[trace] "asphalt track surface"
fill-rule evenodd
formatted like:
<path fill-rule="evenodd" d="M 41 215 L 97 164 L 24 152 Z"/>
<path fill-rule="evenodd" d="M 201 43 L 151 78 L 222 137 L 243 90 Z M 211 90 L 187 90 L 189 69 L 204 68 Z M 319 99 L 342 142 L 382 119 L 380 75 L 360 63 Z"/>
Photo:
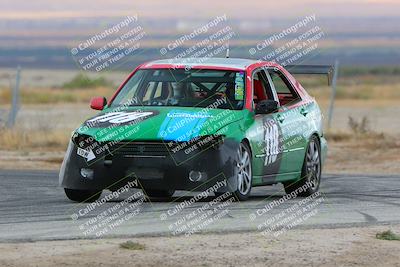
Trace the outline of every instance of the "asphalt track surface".
<path fill-rule="evenodd" d="M 155 236 L 160 235 L 187 234 L 191 231 L 183 230 L 183 225 L 191 220 L 200 219 L 186 229 L 197 229 L 202 232 L 232 232 L 252 230 L 260 231 L 260 225 L 273 218 L 276 224 L 280 220 L 287 224 L 300 218 L 301 223 L 291 223 L 289 228 L 330 228 L 373 225 L 378 224 L 400 224 L 400 175 L 387 176 L 365 175 L 340 175 L 326 174 L 322 176 L 321 195 L 307 202 L 302 198 L 291 199 L 282 202 L 266 212 L 266 207 L 273 202 L 277 203 L 284 196 L 282 185 L 253 188 L 251 198 L 245 202 L 230 202 L 216 210 L 211 201 L 216 200 L 213 195 L 189 205 L 178 211 L 179 207 L 192 199 L 197 193 L 177 192 L 172 200 L 153 200 L 142 202 L 136 201 L 128 203 L 124 201 L 139 191 L 134 189 L 88 211 L 88 205 L 71 202 L 65 196 L 62 188 L 58 187 L 58 173 L 53 171 L 32 171 L 0 170 L 0 242 L 71 239 L 105 237 Z M 211 222 L 202 216 L 214 209 L 214 213 L 209 216 L 215 218 Z M 289 216 L 303 209 L 303 213 L 298 213 L 297 219 Z M 126 213 L 119 216 L 114 215 L 124 209 Z M 192 213 L 199 217 L 189 217 Z"/>

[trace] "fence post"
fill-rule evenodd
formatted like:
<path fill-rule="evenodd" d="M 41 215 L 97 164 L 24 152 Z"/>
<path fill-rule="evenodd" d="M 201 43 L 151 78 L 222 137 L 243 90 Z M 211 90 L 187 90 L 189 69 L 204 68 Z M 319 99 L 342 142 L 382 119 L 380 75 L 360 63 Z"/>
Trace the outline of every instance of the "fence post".
<path fill-rule="evenodd" d="M 12 102 L 11 107 L 8 118 L 7 125 L 8 128 L 12 128 L 14 126 L 18 111 L 19 107 L 19 94 L 20 78 L 21 68 L 19 65 L 17 68 L 16 81 L 15 85 L 12 89 L 11 87 L 12 93 Z"/>
<path fill-rule="evenodd" d="M 337 80 L 339 68 L 339 61 L 337 60 L 335 60 L 334 68 L 334 72 L 332 80 L 332 88 L 330 101 L 328 115 L 328 129 L 330 129 L 333 115 L 335 99 L 336 95 L 337 84 Z"/>

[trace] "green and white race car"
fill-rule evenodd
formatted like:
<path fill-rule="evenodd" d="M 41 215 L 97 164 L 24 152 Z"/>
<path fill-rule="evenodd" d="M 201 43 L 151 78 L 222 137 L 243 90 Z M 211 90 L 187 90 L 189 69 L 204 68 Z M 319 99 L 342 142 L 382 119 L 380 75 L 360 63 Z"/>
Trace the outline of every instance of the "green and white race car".
<path fill-rule="evenodd" d="M 248 198 L 252 187 L 282 183 L 287 194 L 294 192 L 302 196 L 308 196 L 316 192 L 320 186 L 321 172 L 327 150 L 327 144 L 322 131 L 322 115 L 317 103 L 286 69 L 274 63 L 244 59 L 226 58 L 192 59 L 180 59 L 152 61 L 138 66 L 122 84 L 108 103 L 104 97 L 94 97 L 91 102 L 91 107 L 102 112 L 83 123 L 72 135 L 59 175 L 60 183 L 69 199 L 76 201 L 95 201 L 104 189 L 116 190 L 130 181 L 137 181 L 137 185 L 150 197 L 171 197 L 176 190 L 202 191 L 218 184 L 216 193 L 233 192 L 240 201 Z"/>

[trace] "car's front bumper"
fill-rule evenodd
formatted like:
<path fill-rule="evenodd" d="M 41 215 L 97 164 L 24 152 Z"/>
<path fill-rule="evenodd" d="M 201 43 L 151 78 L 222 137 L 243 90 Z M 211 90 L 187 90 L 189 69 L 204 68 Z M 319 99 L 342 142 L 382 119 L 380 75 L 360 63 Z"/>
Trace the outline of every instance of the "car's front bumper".
<path fill-rule="evenodd" d="M 224 142 L 217 147 L 210 147 L 204 150 L 198 149 L 190 153 L 186 153 L 182 150 L 174 153 L 170 153 L 164 157 L 157 156 L 157 157 L 134 155 L 115 153 L 112 156 L 103 154 L 88 162 L 81 156 L 77 152 L 77 146 L 71 141 L 68 147 L 59 175 L 59 183 L 63 188 L 86 190 L 97 190 L 106 189 L 116 190 L 130 181 L 137 179 L 139 187 L 155 190 L 169 190 L 167 189 L 202 191 L 207 189 L 216 184 L 217 181 L 227 181 L 227 186 L 218 188 L 218 192 L 233 191 L 237 188 L 237 182 L 234 178 L 234 172 L 236 164 L 236 155 L 239 143 L 235 140 L 225 139 Z M 190 171 L 200 172 L 202 175 L 200 181 L 190 181 L 189 176 Z M 89 172 L 93 175 L 82 175 L 82 168 L 84 172 Z"/>

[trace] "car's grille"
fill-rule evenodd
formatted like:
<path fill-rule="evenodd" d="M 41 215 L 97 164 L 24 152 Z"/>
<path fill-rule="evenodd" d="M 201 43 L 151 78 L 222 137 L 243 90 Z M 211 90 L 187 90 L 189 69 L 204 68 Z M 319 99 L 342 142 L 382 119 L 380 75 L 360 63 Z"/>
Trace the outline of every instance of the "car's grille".
<path fill-rule="evenodd" d="M 115 145 L 111 151 L 112 155 L 121 155 L 125 157 L 159 157 L 163 158 L 169 155 L 168 146 L 161 142 L 121 142 Z"/>

